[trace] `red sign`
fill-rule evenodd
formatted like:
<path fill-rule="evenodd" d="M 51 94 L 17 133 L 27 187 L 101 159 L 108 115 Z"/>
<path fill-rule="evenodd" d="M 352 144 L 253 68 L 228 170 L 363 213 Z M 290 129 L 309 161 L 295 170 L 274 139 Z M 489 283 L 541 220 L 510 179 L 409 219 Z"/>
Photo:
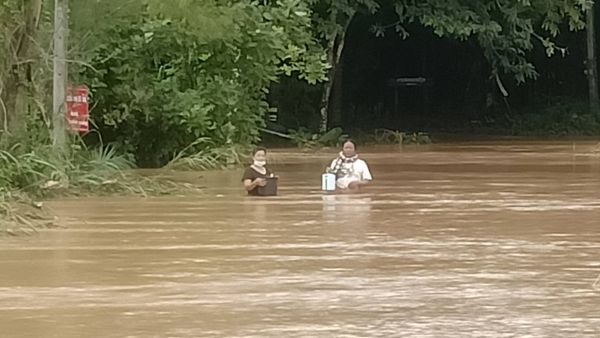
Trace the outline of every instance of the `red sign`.
<path fill-rule="evenodd" d="M 89 131 L 88 89 L 84 84 L 83 86 L 71 87 L 67 88 L 66 108 L 65 113 L 66 114 L 67 130 L 83 134 Z"/>

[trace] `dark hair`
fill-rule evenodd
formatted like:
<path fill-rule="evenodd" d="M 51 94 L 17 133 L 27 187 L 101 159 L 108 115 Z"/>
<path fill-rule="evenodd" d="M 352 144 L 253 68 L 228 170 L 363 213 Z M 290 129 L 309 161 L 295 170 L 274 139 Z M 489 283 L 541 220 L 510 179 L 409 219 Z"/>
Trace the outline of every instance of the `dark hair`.
<path fill-rule="evenodd" d="M 252 153 L 253 157 L 254 156 L 258 153 L 256 152 L 263 151 L 266 155 L 267 153 L 267 149 L 265 147 L 259 146 L 255 148 L 254 149 Z"/>
<path fill-rule="evenodd" d="M 353 144 L 356 150 L 357 146 L 356 143 L 353 139 L 347 138 L 349 139 L 345 139 L 342 143 L 342 147 L 347 143 L 349 142 Z"/>

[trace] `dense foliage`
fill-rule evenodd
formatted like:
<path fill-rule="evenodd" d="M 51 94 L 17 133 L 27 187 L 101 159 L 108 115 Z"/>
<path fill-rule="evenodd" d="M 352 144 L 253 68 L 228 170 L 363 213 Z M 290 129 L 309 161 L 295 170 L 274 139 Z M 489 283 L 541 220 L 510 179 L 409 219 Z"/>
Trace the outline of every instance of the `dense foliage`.
<path fill-rule="evenodd" d="M 94 111 L 95 120 L 106 141 L 115 142 L 125 151 L 132 152 L 140 164 L 146 166 L 160 166 L 172 159 L 174 154 L 201 138 L 208 138 L 211 142 L 199 142 L 187 149 L 191 154 L 203 151 L 208 147 L 216 147 L 254 144 L 259 140 L 258 127 L 263 126 L 268 107 L 266 98 L 270 85 L 281 74 L 296 75 L 312 84 L 323 79 L 325 66 L 320 49 L 310 35 L 308 9 L 293 1 L 282 1 L 275 5 L 258 5 L 247 2 L 209 7 L 215 16 L 201 18 L 209 23 L 207 27 L 217 30 L 217 34 L 207 34 L 183 17 L 168 17 L 165 9 L 159 17 L 147 11 L 140 16 L 107 29 L 98 39 L 89 61 L 90 67 L 81 68 L 82 81 L 91 86 L 96 104 Z"/>

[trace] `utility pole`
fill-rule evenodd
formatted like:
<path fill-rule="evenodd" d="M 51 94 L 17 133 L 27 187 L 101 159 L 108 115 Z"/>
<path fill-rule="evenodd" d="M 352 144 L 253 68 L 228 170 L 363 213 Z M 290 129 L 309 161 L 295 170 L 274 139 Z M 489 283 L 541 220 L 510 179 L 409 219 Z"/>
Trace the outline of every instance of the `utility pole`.
<path fill-rule="evenodd" d="M 67 83 L 66 44 L 68 24 L 68 0 L 55 0 L 54 26 L 53 43 L 53 125 L 53 129 L 52 133 L 53 139 L 53 146 L 55 150 L 61 153 L 65 151 L 66 147 L 65 112 L 66 90 Z"/>
<path fill-rule="evenodd" d="M 596 43 L 595 39 L 594 8 L 594 3 L 591 8 L 587 10 L 586 17 L 587 45 L 587 63 L 586 61 L 589 95 L 589 102 L 592 112 L 598 114 L 600 106 L 600 102 L 598 90 L 598 79 L 597 60 L 595 50 Z"/>

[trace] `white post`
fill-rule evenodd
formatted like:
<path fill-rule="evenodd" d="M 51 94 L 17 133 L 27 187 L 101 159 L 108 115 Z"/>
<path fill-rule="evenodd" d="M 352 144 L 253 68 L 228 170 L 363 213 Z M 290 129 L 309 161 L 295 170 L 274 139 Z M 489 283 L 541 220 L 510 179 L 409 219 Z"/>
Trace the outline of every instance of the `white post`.
<path fill-rule="evenodd" d="M 65 108 L 67 77 L 66 54 L 66 32 L 68 27 L 67 20 L 67 0 L 55 0 L 54 30 L 53 41 L 53 133 L 53 145 L 54 149 L 63 152 L 65 149 Z"/>

